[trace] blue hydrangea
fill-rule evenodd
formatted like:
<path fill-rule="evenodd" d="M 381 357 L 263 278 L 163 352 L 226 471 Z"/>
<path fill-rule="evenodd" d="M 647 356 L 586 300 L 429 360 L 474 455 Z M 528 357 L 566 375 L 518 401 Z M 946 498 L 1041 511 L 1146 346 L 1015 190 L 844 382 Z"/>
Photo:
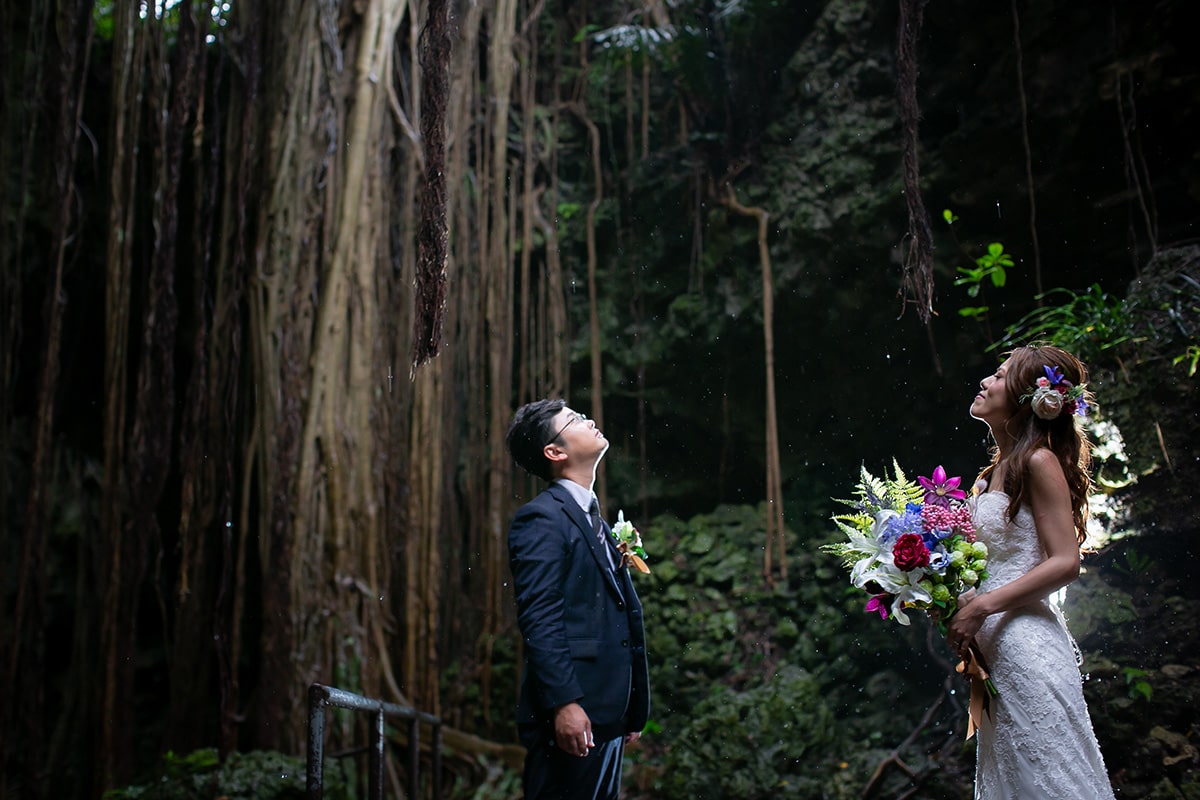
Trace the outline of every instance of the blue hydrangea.
<path fill-rule="evenodd" d="M 922 505 L 909 503 L 903 513 L 890 518 L 885 525 L 880 538 L 887 542 L 893 542 L 902 535 L 909 533 L 920 535 L 924 538 L 924 532 L 922 518 Z"/>

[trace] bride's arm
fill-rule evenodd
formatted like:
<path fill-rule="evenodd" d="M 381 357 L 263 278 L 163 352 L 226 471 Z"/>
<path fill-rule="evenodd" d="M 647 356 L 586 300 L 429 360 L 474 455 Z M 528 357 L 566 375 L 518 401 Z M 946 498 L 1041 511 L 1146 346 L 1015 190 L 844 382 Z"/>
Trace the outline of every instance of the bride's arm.
<path fill-rule="evenodd" d="M 1021 607 L 1040 600 L 1076 579 L 1079 573 L 1079 548 L 1075 532 L 1070 492 L 1061 466 L 1052 452 L 1046 449 L 1039 449 L 1030 456 L 1028 494 L 1037 533 L 1046 558 L 1023 576 L 995 590 L 977 594 L 960 607 L 948 626 L 948 642 L 970 642 L 989 615 Z"/>

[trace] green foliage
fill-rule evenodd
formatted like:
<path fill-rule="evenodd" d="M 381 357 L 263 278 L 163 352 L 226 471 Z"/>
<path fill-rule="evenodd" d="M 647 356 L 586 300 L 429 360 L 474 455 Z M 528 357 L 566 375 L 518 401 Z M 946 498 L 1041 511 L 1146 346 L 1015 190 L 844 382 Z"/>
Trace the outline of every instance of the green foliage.
<path fill-rule="evenodd" d="M 104 795 L 104 800 L 210 800 L 216 796 L 228 800 L 301 800 L 306 797 L 306 767 L 304 758 L 268 751 L 257 751 L 231 754 L 224 763 L 220 762 L 215 749 L 201 749 L 182 757 L 169 751 L 164 755 L 158 773 L 146 783 L 108 791 Z M 325 797 L 335 800 L 348 797 L 339 762 L 327 760 L 324 766 L 324 785 Z"/>
<path fill-rule="evenodd" d="M 209 14 L 209 20 L 199 20 L 200 25 L 207 26 L 209 44 L 213 43 L 219 31 L 229 25 L 232 14 L 232 2 L 228 0 L 218 0 L 210 6 L 200 3 L 196 4 L 197 12 L 207 7 Z M 114 35 L 114 22 L 115 4 L 114 0 L 96 0 L 92 12 L 95 36 L 102 41 L 111 42 Z M 196 0 L 177 0 L 158 7 L 163 28 L 167 34 L 167 42 L 173 45 L 180 23 L 180 16 L 184 3 Z M 141 21 L 147 25 L 147 17 L 141 16 Z M 157 4 L 147 4 L 154 8 Z"/>
<path fill-rule="evenodd" d="M 1192 344 L 1186 348 L 1184 352 L 1172 359 L 1172 365 L 1178 365 L 1182 363 L 1187 363 L 1187 373 L 1188 377 L 1194 377 L 1196 373 L 1198 364 L 1200 361 L 1200 345 Z"/>
<path fill-rule="evenodd" d="M 833 787 L 840 771 L 839 758 L 844 746 L 839 726 L 827 700 L 825 687 L 805 671 L 792 667 L 783 669 L 765 684 L 745 692 L 720 691 L 697 706 L 688 725 L 682 731 L 664 760 L 663 777 L 655 795 L 665 798 L 739 798 L 743 800 L 774 798 L 823 798 L 840 796 Z"/>
<path fill-rule="evenodd" d="M 891 508 L 903 508 L 909 504 L 922 502 L 925 491 L 919 484 L 910 480 L 894 458 L 892 464 L 892 476 L 888 477 L 885 471 L 882 477 L 875 477 L 865 469 L 865 465 L 860 468 L 860 480 L 855 489 L 856 500 L 839 500 L 838 502 L 858 508 L 867 507 L 874 509 L 886 507 Z M 861 514 L 848 516 L 856 519 L 861 518 Z M 837 519 L 849 519 L 841 516 Z"/>
<path fill-rule="evenodd" d="M 881 757 L 873 747 L 898 744 L 897 732 L 915 723 L 941 678 L 927 675 L 927 658 L 920 650 L 923 622 L 903 630 L 864 613 L 862 591 L 852 588 L 835 561 L 819 549 L 837 535 L 822 513 L 805 513 L 786 534 L 790 579 L 769 587 L 761 576 L 766 507 L 723 506 L 685 522 L 670 516 L 658 517 L 642 531 L 653 573 L 637 583 L 645 608 L 655 718 L 650 727 L 658 733 L 643 740 L 655 767 L 655 797 L 857 797 Z"/>
<path fill-rule="evenodd" d="M 1006 286 L 1008 274 L 1007 270 L 1015 266 L 1012 256 L 1004 251 L 1003 245 L 998 242 L 993 242 L 988 245 L 986 253 L 975 259 L 975 267 L 958 267 L 957 271 L 960 275 L 953 284 L 957 286 L 966 286 L 968 297 L 978 298 L 986 281 L 997 289 Z M 963 317 L 980 318 L 988 312 L 988 306 L 981 306 L 960 308 L 958 313 Z M 955 218 L 948 209 L 944 213 L 948 222 Z"/>
<path fill-rule="evenodd" d="M 1142 554 L 1135 549 L 1130 548 L 1124 552 L 1124 563 L 1118 562 L 1113 562 L 1113 568 L 1119 572 L 1135 579 L 1141 578 L 1155 563 L 1151 556 Z"/>
<path fill-rule="evenodd" d="M 706 696 L 715 679 L 740 685 L 757 677 L 756 656 L 770 649 L 773 625 L 792 610 L 786 596 L 776 598 L 762 583 L 762 544 L 765 540 L 765 511 L 751 507 L 720 507 L 711 514 L 698 516 L 686 523 L 673 517 L 659 517 L 642 533 L 652 572 L 638 588 L 646 602 L 646 624 L 657 715 L 686 714 Z"/>
<path fill-rule="evenodd" d="M 573 44 L 579 44 L 600 29 L 598 25 L 594 24 L 588 24 L 576 32 L 572 39 Z"/>
<path fill-rule="evenodd" d="M 897 461 L 893 459 L 893 473 L 890 478 L 885 471 L 882 477 L 876 477 L 866 470 L 865 465 L 860 468 L 860 480 L 855 488 L 853 500 L 839 499 L 834 501 L 852 507 L 854 512 L 835 515 L 832 518 L 839 531 L 854 540 L 860 537 L 862 532 L 870 529 L 880 508 L 903 508 L 912 503 L 919 503 L 923 500 L 924 490 L 920 485 L 908 479 Z M 840 541 L 822 547 L 824 551 L 842 558 L 844 566 L 848 566 L 862 557 L 849 543 Z"/>
<path fill-rule="evenodd" d="M 113 10 L 114 0 L 96 0 L 93 10 L 94 34 L 100 41 L 111 41 L 114 33 Z"/>
<path fill-rule="evenodd" d="M 1147 670 L 1125 666 L 1122 670 L 1128 690 L 1129 697 L 1133 699 L 1141 699 L 1148 702 L 1152 700 L 1153 694 L 1153 688 L 1145 678 L 1148 674 Z"/>
<path fill-rule="evenodd" d="M 646 53 L 661 55 L 669 46 L 676 34 L 672 26 L 663 28 L 626 24 L 621 24 L 599 31 L 596 26 L 588 26 L 585 30 L 595 44 L 603 50 L 615 50 L 625 54 Z"/>
<path fill-rule="evenodd" d="M 1001 340 L 988 349 L 1008 348 L 1028 343 L 1033 340 L 1061 347 L 1088 361 L 1096 359 L 1105 351 L 1122 345 L 1134 338 L 1133 321 L 1123 300 L 1106 292 L 1096 283 L 1081 292 L 1060 288 L 1053 289 L 1038 296 L 1040 305 L 1008 328 Z"/>
<path fill-rule="evenodd" d="M 1002 338 L 989 349 L 1014 347 L 1034 340 L 1061 347 L 1075 353 L 1086 362 L 1102 363 L 1113 360 L 1109 351 L 1115 351 L 1127 378 L 1130 363 L 1147 362 L 1167 356 L 1172 366 L 1186 365 L 1187 378 L 1194 377 L 1200 358 L 1200 344 L 1196 343 L 1195 315 L 1200 311 L 1200 287 L 1189 276 L 1183 274 L 1173 297 L 1155 300 L 1151 306 L 1138 292 L 1123 298 L 1104 291 L 1099 284 L 1093 284 L 1080 292 L 1058 287 L 1038 296 L 1041 305 L 1009 327 Z M 1153 282 L 1145 279 L 1141 284 L 1151 287 Z"/>

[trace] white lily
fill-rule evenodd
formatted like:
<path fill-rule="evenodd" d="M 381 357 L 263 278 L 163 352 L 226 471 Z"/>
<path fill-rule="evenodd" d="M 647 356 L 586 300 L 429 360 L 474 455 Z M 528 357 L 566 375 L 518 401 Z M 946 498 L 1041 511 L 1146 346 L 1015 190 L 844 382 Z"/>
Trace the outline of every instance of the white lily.
<path fill-rule="evenodd" d="M 627 543 L 634 547 L 642 547 L 640 532 L 628 521 L 623 517 L 623 510 L 619 510 L 616 522 L 611 528 L 613 534 L 618 541 L 622 541 Z"/>
<path fill-rule="evenodd" d="M 931 603 L 932 595 L 918 583 L 928 574 L 925 568 L 919 568 L 906 572 L 895 567 L 893 563 L 880 563 L 874 568 L 865 570 L 855 578 L 854 585 L 862 589 L 867 583 L 874 582 L 886 593 L 894 597 L 890 612 L 901 625 L 910 625 L 910 620 L 903 609 L 910 604 Z"/>
<path fill-rule="evenodd" d="M 870 534 L 862 533 L 848 526 L 842 525 L 843 530 L 847 533 L 852 549 L 863 556 L 851 569 L 851 581 L 853 585 L 861 587 L 865 581 L 860 582 L 860 576 L 879 565 L 891 567 L 894 563 L 892 549 L 894 543 L 884 541 L 882 535 L 889 520 L 900 515 L 891 509 L 883 509 L 876 514 L 874 523 Z"/>

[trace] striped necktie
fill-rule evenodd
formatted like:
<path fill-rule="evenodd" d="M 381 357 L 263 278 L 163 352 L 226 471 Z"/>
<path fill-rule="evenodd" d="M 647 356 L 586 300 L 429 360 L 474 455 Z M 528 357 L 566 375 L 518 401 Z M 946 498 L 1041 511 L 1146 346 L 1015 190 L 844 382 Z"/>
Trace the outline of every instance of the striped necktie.
<path fill-rule="evenodd" d="M 591 503 L 588 510 L 589 515 L 598 544 L 606 556 L 610 568 L 615 569 L 615 563 L 611 548 L 606 540 L 606 536 L 597 498 L 593 495 Z"/>

